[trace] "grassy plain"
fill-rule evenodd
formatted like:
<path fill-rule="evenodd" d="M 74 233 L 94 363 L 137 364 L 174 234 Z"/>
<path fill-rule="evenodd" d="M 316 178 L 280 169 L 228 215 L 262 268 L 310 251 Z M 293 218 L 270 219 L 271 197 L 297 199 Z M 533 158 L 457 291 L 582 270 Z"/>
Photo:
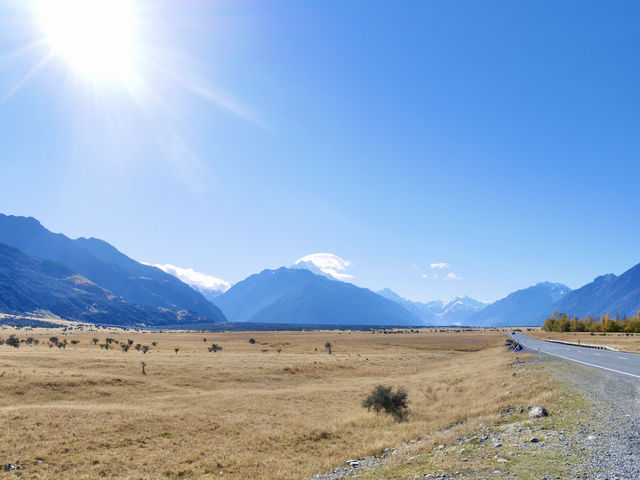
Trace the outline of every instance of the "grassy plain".
<path fill-rule="evenodd" d="M 120 478 L 153 479 L 159 478 L 300 479 L 331 470 L 348 459 L 365 457 L 420 437 L 425 450 L 474 432 L 482 424 L 500 421 L 500 409 L 508 406 L 542 404 L 551 396 L 547 378 L 531 369 L 517 373 L 510 367 L 515 358 L 503 346 L 505 337 L 497 332 L 421 330 L 417 333 L 313 332 L 170 333 L 18 331 L 0 328 L 0 337 L 6 338 L 12 333 L 39 338 L 40 344 L 15 348 L 0 345 L 0 464 L 17 463 L 23 468 L 14 474 L 26 478 Z M 379 383 L 406 387 L 409 397 L 411 414 L 406 422 L 396 423 L 389 417 L 367 412 L 359 403 Z M 132 349 L 126 353 L 119 348 L 105 351 L 89 342 L 95 336 L 103 343 L 106 336 L 152 346 L 146 355 Z M 61 349 L 46 345 L 50 335 L 81 342 Z M 210 353 L 206 347 L 214 342 L 223 346 L 222 352 Z M 324 350 L 325 341 L 334 344 L 332 356 Z M 141 375 L 141 360 L 147 363 L 147 375 Z"/>
<path fill-rule="evenodd" d="M 586 343 L 607 345 L 620 351 L 640 353 L 640 334 L 612 333 L 604 333 L 594 332 L 593 334 L 586 332 L 548 332 L 540 330 L 525 332 L 529 336 L 539 339 L 544 339 L 548 338 L 565 341 Z"/>

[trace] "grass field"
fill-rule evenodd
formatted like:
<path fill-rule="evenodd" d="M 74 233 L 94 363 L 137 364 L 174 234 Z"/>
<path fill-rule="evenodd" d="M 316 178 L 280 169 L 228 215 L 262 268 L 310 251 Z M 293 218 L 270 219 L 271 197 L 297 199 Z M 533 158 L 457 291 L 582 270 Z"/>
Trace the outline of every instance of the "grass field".
<path fill-rule="evenodd" d="M 40 340 L 40 345 L 0 346 L 0 464 L 19 463 L 21 478 L 161 478 L 300 479 L 331 470 L 350 458 L 361 458 L 421 437 L 426 449 L 473 432 L 481 422 L 496 422 L 503 406 L 541 404 L 550 395 L 543 376 L 530 371 L 517 375 L 509 366 L 515 359 L 503 346 L 505 336 L 495 332 L 441 332 L 421 329 L 420 333 L 319 332 L 183 333 L 75 332 L 37 330 L 16 332 L 22 339 L 32 335 Z M 407 388 L 411 414 L 406 422 L 396 423 L 389 417 L 368 412 L 360 406 L 362 399 L 379 383 Z M 151 346 L 147 354 L 132 349 L 125 353 L 118 347 L 106 351 L 89 342 L 95 336 L 103 343 L 106 336 Z M 46 345 L 50 335 L 81 342 L 62 349 Z M 214 342 L 224 347 L 219 353 L 208 352 L 207 347 Z M 333 355 L 325 352 L 325 342 L 333 343 Z M 13 330 L 0 329 L 0 337 L 7 338 Z M 147 375 L 141 374 L 141 360 L 147 364 Z"/>
<path fill-rule="evenodd" d="M 606 345 L 621 351 L 640 353 L 640 334 L 610 333 L 600 333 L 594 332 L 593 334 L 584 332 L 548 332 L 540 330 L 524 333 L 538 339 L 544 339 L 548 338 L 566 341 Z"/>

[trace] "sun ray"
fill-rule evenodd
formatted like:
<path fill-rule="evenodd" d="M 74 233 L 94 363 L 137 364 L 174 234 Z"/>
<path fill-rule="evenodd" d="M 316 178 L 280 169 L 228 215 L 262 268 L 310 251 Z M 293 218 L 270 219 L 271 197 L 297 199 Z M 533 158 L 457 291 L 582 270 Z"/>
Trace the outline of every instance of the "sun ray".
<path fill-rule="evenodd" d="M 48 53 L 39 61 L 33 66 L 29 70 L 15 85 L 0 98 L 0 106 L 2 105 L 7 101 L 21 89 L 52 57 L 52 53 Z"/>

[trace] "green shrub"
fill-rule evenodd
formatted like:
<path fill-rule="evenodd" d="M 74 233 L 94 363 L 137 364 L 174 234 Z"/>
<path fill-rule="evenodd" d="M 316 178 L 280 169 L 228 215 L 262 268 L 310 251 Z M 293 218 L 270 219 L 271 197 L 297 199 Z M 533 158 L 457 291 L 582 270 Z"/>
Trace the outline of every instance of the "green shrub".
<path fill-rule="evenodd" d="M 399 388 L 393 393 L 393 387 L 388 387 L 381 384 L 376 386 L 372 392 L 362 402 L 362 406 L 370 411 L 372 410 L 378 414 L 382 411 L 393 416 L 394 419 L 399 422 L 405 420 L 408 414 L 408 394 L 403 388 Z"/>

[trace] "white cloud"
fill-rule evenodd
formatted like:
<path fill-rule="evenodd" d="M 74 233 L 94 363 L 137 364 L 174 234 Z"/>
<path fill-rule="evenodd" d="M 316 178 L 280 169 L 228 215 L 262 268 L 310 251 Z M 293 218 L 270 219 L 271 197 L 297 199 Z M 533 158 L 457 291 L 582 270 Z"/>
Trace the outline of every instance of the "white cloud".
<path fill-rule="evenodd" d="M 459 276 L 452 272 L 449 272 L 445 278 L 445 280 L 462 280 L 462 277 Z"/>
<path fill-rule="evenodd" d="M 422 276 L 421 277 L 425 279 L 437 279 L 438 277 L 438 275 L 436 274 L 430 274 L 424 273 L 420 275 Z"/>
<path fill-rule="evenodd" d="M 413 262 L 411 268 L 415 271 L 419 271 L 420 269 L 420 268 L 417 264 L 417 263 Z"/>
<path fill-rule="evenodd" d="M 430 264 L 431 269 L 446 269 L 450 268 L 450 265 L 448 263 L 442 262 L 440 263 L 434 263 Z"/>
<path fill-rule="evenodd" d="M 200 289 L 221 292 L 227 291 L 231 285 L 227 282 L 221 279 L 202 273 L 196 271 L 190 268 L 183 268 L 168 264 L 163 265 L 155 264 L 154 266 L 176 277 L 191 286 Z"/>
<path fill-rule="evenodd" d="M 352 265 L 350 261 L 341 258 L 331 253 L 316 253 L 301 258 L 295 262 L 295 265 L 305 264 L 312 264 L 323 273 L 341 281 L 347 281 L 353 279 L 353 275 L 346 273 L 346 268 Z"/>

